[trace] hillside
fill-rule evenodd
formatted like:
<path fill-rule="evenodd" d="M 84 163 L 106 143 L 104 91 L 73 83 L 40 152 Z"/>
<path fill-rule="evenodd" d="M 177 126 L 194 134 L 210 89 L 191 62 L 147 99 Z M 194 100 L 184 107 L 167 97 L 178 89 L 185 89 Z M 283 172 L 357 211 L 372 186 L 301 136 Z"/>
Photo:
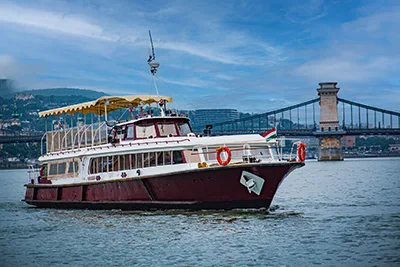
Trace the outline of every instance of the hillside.
<path fill-rule="evenodd" d="M 78 96 L 90 99 L 96 99 L 102 96 L 107 95 L 106 93 L 93 90 L 86 89 L 72 88 L 55 88 L 39 89 L 21 90 L 16 86 L 14 81 L 10 79 L 0 79 L 0 97 L 4 99 L 8 99 L 12 98 L 17 94 L 30 94 L 36 96 Z"/>
<path fill-rule="evenodd" d="M 51 88 L 47 89 L 39 89 L 22 91 L 17 93 L 26 94 L 31 94 L 35 96 L 37 95 L 48 96 L 79 96 L 92 99 L 96 99 L 102 96 L 108 95 L 108 94 L 101 92 L 93 90 L 86 89 L 70 88 Z"/>

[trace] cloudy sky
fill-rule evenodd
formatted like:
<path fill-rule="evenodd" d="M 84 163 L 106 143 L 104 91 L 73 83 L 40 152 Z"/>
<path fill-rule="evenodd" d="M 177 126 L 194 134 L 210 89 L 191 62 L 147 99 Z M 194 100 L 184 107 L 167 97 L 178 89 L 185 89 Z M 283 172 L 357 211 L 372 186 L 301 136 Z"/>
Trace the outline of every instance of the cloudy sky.
<path fill-rule="evenodd" d="M 341 90 L 338 96 L 354 101 L 400 111 L 400 1 L 312 0 L 263 1 L 249 0 L 238 1 L 192 0 L 144 1 L 123 0 L 113 1 L 92 0 L 58 1 L 53 0 L 19 1 L 0 0 L 0 77 L 14 79 L 20 89 L 69 87 L 93 89 L 115 95 L 155 93 L 147 63 L 149 42 L 148 29 L 152 31 L 157 59 L 161 64 L 157 80 L 161 94 L 173 96 L 176 108 L 234 108 L 248 112 L 258 112 L 267 111 L 315 98 L 318 82 L 337 81 Z"/>

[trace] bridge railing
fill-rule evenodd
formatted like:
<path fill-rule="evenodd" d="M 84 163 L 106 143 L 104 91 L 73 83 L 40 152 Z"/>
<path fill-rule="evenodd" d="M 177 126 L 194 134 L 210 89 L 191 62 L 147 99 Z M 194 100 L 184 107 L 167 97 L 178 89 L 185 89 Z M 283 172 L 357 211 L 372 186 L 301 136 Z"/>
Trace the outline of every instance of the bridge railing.
<path fill-rule="evenodd" d="M 344 130 L 349 131 L 353 131 L 353 129 L 382 129 L 383 132 L 385 128 L 386 129 L 400 129 L 400 112 L 393 111 L 371 106 L 348 100 L 340 98 L 338 98 L 338 102 L 342 103 L 342 107 L 338 106 L 338 112 L 342 114 L 339 115 L 341 120 L 340 125 Z"/>

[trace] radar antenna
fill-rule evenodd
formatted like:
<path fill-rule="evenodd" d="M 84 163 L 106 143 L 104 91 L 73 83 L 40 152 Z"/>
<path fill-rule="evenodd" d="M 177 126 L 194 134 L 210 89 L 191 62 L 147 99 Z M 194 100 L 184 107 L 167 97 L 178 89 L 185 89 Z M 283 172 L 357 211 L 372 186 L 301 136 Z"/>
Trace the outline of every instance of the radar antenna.
<path fill-rule="evenodd" d="M 157 71 L 157 68 L 161 65 L 157 62 L 152 62 L 156 59 L 155 54 L 153 42 L 151 34 L 151 32 L 149 29 L 149 35 L 151 46 L 152 54 L 149 53 L 149 57 L 147 61 L 148 65 L 150 66 L 150 70 L 153 75 L 155 75 Z"/>

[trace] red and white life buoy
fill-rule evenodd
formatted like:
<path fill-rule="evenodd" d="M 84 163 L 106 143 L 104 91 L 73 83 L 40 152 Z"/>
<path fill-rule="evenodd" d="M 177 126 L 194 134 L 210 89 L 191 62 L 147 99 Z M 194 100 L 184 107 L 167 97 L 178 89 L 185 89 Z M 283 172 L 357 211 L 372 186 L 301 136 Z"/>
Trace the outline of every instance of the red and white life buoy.
<path fill-rule="evenodd" d="M 217 160 L 219 164 L 224 166 L 228 165 L 231 160 L 231 152 L 229 148 L 225 146 L 224 146 L 216 149 L 217 153 Z M 228 156 L 226 160 L 224 161 L 221 160 L 221 154 L 224 150 L 226 152 Z"/>
<path fill-rule="evenodd" d="M 301 142 L 298 144 L 297 153 L 297 162 L 303 162 L 305 161 L 306 151 L 305 153 L 306 148 L 306 144 L 305 144 Z"/>

